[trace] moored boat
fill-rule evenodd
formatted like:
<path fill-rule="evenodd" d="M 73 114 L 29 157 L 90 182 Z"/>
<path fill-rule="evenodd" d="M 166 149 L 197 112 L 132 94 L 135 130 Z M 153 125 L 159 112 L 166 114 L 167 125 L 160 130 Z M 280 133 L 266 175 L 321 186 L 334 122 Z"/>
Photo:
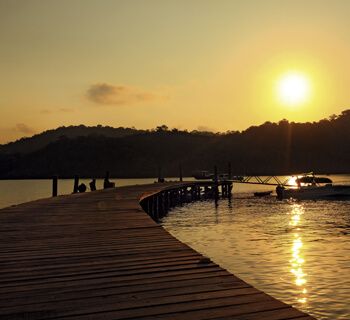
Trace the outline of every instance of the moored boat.
<path fill-rule="evenodd" d="M 214 174 L 209 172 L 210 171 L 206 171 L 205 170 L 201 171 L 197 171 L 193 173 L 193 177 L 198 180 L 202 180 L 211 179 L 214 177 Z"/>
<path fill-rule="evenodd" d="M 295 180 L 297 186 L 277 186 L 276 191 L 278 199 L 287 199 L 291 198 L 299 200 L 312 200 L 323 199 L 346 198 L 350 198 L 350 185 L 334 185 L 331 179 L 323 177 L 317 177 L 312 173 L 303 176 Z"/>

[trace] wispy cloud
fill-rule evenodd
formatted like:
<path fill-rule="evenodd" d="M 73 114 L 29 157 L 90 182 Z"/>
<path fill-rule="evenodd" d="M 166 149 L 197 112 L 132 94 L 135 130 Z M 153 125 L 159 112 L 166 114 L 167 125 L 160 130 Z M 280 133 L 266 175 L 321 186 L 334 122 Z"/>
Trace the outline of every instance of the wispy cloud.
<path fill-rule="evenodd" d="M 142 90 L 134 87 L 122 85 L 112 85 L 104 83 L 94 84 L 87 90 L 86 95 L 89 100 L 97 104 L 108 105 L 112 105 L 121 106 L 130 104 L 131 105 L 161 100 L 165 100 L 167 98 L 163 95 L 158 94 L 151 92 Z"/>
<path fill-rule="evenodd" d="M 70 108 L 59 108 L 58 111 L 60 112 L 67 113 L 74 112 L 74 109 Z"/>
<path fill-rule="evenodd" d="M 212 128 L 204 125 L 200 125 L 197 127 L 197 131 L 206 132 L 215 132 L 215 129 Z"/>
<path fill-rule="evenodd" d="M 52 114 L 58 112 L 67 113 L 74 112 L 74 109 L 70 108 L 60 108 L 56 109 L 44 109 L 40 110 L 40 114 Z"/>
<path fill-rule="evenodd" d="M 40 113 L 43 114 L 51 114 L 52 112 L 52 111 L 47 109 L 44 109 L 40 110 Z"/>
<path fill-rule="evenodd" d="M 37 131 L 23 123 L 18 123 L 17 125 L 16 123 L 15 130 L 17 131 L 24 134 L 32 134 L 37 133 L 35 132 Z"/>

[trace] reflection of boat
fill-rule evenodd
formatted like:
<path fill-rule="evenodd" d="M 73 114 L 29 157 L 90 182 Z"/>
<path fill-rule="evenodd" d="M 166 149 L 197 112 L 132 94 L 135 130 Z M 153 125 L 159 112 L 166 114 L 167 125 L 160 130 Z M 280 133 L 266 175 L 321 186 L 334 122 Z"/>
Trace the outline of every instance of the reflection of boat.
<path fill-rule="evenodd" d="M 212 179 L 214 176 L 215 175 L 209 172 L 210 171 L 206 171 L 202 170 L 204 171 L 198 171 L 193 173 L 193 177 L 196 179 L 201 180 L 208 179 Z"/>
<path fill-rule="evenodd" d="M 257 197 L 261 197 L 270 196 L 272 192 L 273 191 L 265 191 L 261 192 L 254 192 L 254 196 Z"/>
<path fill-rule="evenodd" d="M 350 185 L 334 185 L 331 179 L 324 177 L 317 177 L 312 173 L 310 173 L 296 179 L 295 178 L 296 186 L 289 186 L 287 187 L 279 185 L 276 189 L 277 197 L 280 199 L 286 199 L 290 198 L 299 199 L 321 199 L 344 198 L 350 198 Z"/>

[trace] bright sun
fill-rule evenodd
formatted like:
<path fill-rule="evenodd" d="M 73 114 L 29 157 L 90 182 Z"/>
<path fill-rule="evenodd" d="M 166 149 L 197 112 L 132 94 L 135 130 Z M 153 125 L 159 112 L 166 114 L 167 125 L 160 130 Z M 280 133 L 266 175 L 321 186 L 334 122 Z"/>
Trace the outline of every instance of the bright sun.
<path fill-rule="evenodd" d="M 288 106 L 294 107 L 300 105 L 304 103 L 308 100 L 310 93 L 310 83 L 308 79 L 304 74 L 296 72 L 288 72 L 279 79 L 277 83 L 277 91 L 278 97 L 281 103 Z"/>

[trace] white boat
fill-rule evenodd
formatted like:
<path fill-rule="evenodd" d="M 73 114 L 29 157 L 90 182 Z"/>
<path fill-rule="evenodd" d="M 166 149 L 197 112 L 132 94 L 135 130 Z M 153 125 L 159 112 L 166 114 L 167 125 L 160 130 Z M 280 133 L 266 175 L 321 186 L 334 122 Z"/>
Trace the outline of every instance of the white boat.
<path fill-rule="evenodd" d="M 209 172 L 210 171 L 198 171 L 193 173 L 193 177 L 198 180 L 209 180 L 207 179 L 213 180 L 215 179 L 215 175 L 214 174 Z M 229 176 L 227 173 L 220 173 L 222 174 L 217 174 L 217 180 L 220 181 L 224 181 L 228 180 Z"/>
<path fill-rule="evenodd" d="M 203 180 L 212 179 L 214 175 L 215 174 L 211 173 L 208 171 L 202 170 L 204 171 L 197 171 L 193 173 L 193 177 L 198 180 Z"/>
<path fill-rule="evenodd" d="M 287 199 L 291 198 L 301 200 L 309 200 L 323 199 L 346 198 L 350 198 L 350 185 L 334 185 L 332 181 L 328 178 L 321 177 L 317 177 L 312 173 L 296 179 L 296 186 L 277 186 L 276 191 L 278 199 Z"/>

